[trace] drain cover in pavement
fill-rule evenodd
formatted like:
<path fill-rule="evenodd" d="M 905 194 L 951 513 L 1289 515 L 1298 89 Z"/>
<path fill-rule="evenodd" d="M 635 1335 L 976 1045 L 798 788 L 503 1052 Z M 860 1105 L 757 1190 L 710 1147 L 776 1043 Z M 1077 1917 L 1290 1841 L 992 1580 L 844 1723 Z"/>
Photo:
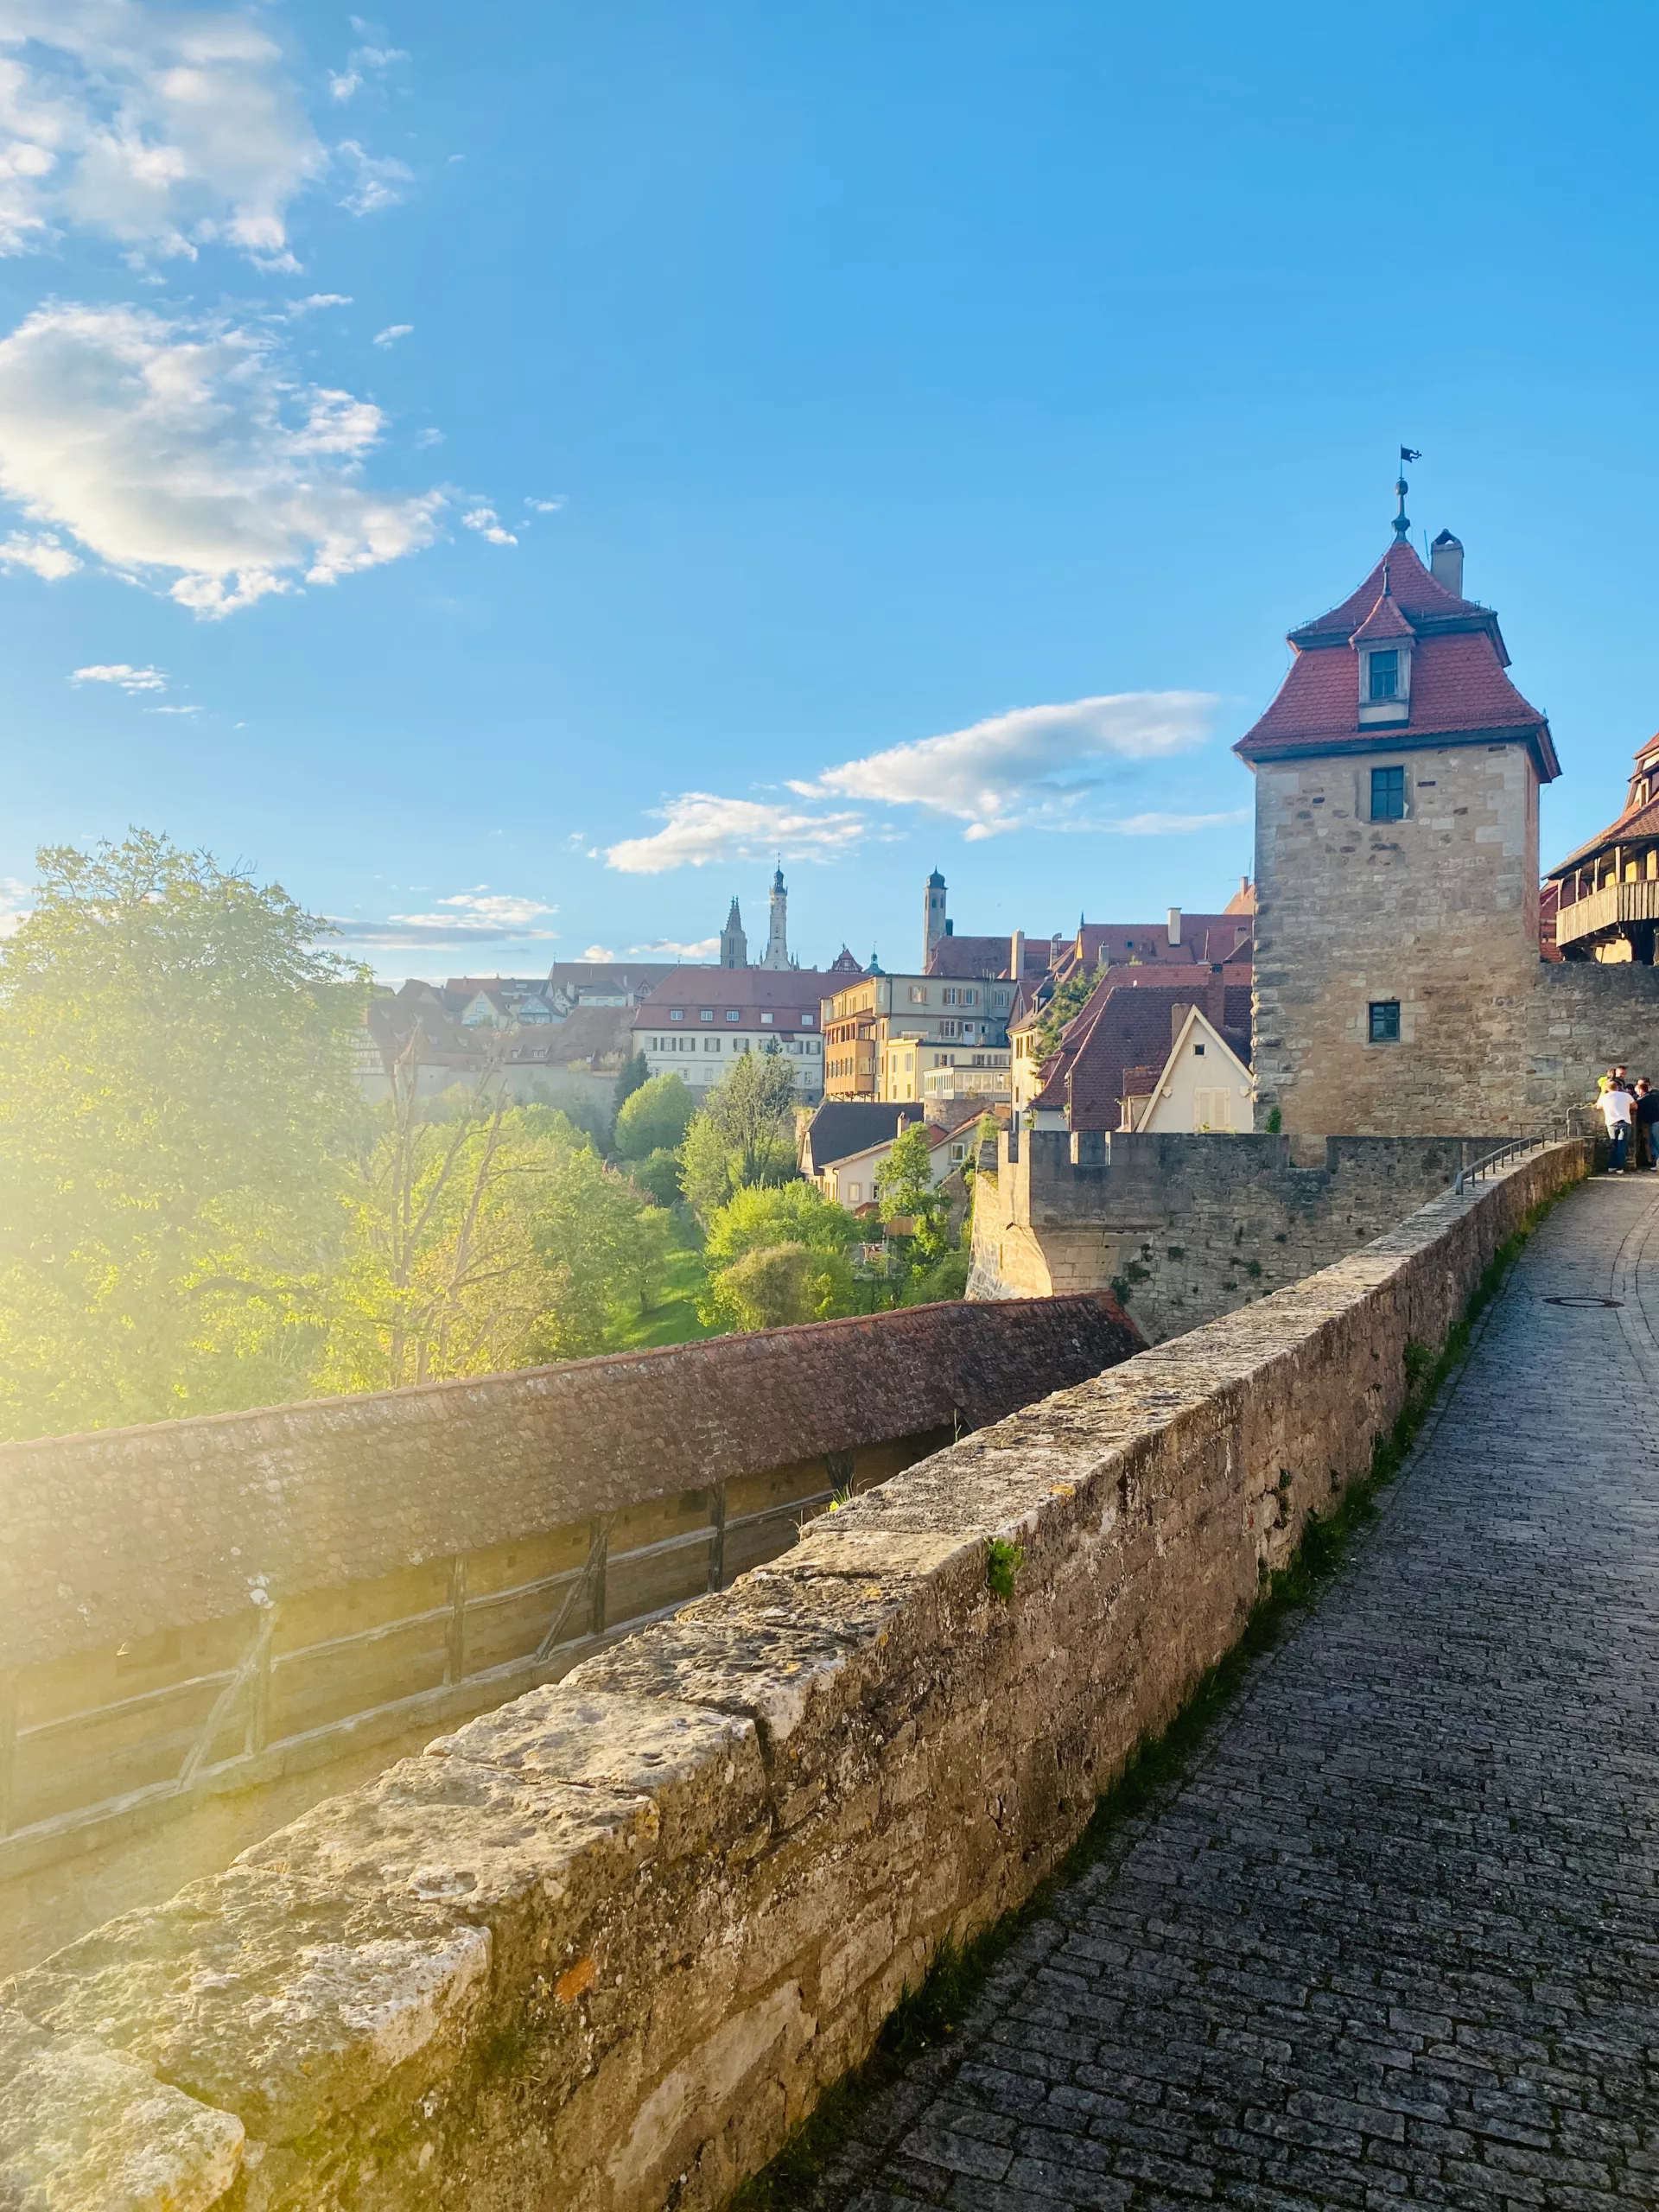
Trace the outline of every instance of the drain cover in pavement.
<path fill-rule="evenodd" d="M 1579 1296 L 1559 1295 L 1548 1297 L 1543 1301 L 1560 1306 L 1586 1309 L 1619 1308 L 1624 1303 L 1622 1300 L 1603 1296 Z"/>

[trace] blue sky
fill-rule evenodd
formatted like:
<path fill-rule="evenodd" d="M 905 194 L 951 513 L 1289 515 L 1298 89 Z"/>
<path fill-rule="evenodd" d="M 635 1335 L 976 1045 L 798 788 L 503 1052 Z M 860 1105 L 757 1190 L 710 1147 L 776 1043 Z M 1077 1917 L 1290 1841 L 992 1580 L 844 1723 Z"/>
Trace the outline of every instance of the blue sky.
<path fill-rule="evenodd" d="M 1280 680 L 1286 629 L 1345 595 L 1386 543 L 1397 446 L 1421 447 L 1408 505 L 1419 531 L 1459 531 L 1471 594 L 1499 608 L 1520 688 L 1550 715 L 1567 775 L 1544 801 L 1546 862 L 1616 812 L 1630 751 L 1659 721 L 1650 640 L 1656 562 L 1655 15 L 1631 5 L 1253 9 L 928 0 L 892 4 L 399 4 L 372 18 L 306 3 L 152 10 L 134 0 L 0 0 L 0 645 L 9 680 L 0 876 L 22 905 L 35 846 L 152 828 L 278 879 L 388 975 L 533 971 L 551 958 L 706 941 L 736 891 L 758 934 L 773 851 L 784 850 L 797 951 L 916 957 L 925 872 L 943 868 L 959 928 L 1033 930 L 1220 906 L 1249 863 L 1249 779 L 1227 753 Z"/>

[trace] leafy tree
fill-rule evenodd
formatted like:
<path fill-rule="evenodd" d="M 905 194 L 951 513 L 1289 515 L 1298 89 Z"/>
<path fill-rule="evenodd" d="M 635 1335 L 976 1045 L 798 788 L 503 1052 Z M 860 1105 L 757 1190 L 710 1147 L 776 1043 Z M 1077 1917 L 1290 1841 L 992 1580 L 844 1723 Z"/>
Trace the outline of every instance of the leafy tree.
<path fill-rule="evenodd" d="M 613 1098 L 613 1114 L 619 1116 L 626 1102 L 650 1080 L 647 1056 L 641 1051 L 634 1053 L 625 1061 L 615 1079 Z"/>
<path fill-rule="evenodd" d="M 728 1326 L 750 1330 L 825 1319 L 853 1310 L 854 1287 L 850 1266 L 843 1255 L 792 1243 L 751 1249 L 719 1275 L 715 1287 L 715 1306 L 719 1317 Z"/>
<path fill-rule="evenodd" d="M 843 1252 L 861 1236 L 858 1223 L 849 1211 L 826 1198 L 815 1184 L 799 1179 L 779 1186 L 756 1186 L 740 1191 L 709 1218 L 705 1241 L 705 1257 L 712 1268 L 726 1266 L 751 1250 L 794 1242 L 820 1251 Z"/>
<path fill-rule="evenodd" d="M 884 1226 L 902 1219 L 914 1224 L 907 1233 L 918 1257 L 930 1266 L 947 1249 L 945 1223 L 948 1210 L 932 1179 L 930 1135 L 925 1123 L 912 1123 L 899 1135 L 874 1175 L 878 1203 Z"/>
<path fill-rule="evenodd" d="M 773 1049 L 740 1056 L 687 1128 L 683 1150 L 683 1188 L 694 1210 L 705 1221 L 739 1189 L 784 1184 L 797 1173 L 793 1121 L 794 1090 L 789 1060 Z"/>
<path fill-rule="evenodd" d="M 137 830 L 119 844 L 41 849 L 35 908 L 0 950 L 0 1433 L 16 1436 L 236 1408 L 290 1397 L 309 1388 L 321 1336 L 321 1285 L 338 1242 L 338 1197 L 362 1111 L 353 1061 L 369 984 L 365 971 L 315 946 L 328 927 L 273 886 Z"/>
<path fill-rule="evenodd" d="M 645 1159 L 624 1162 L 624 1169 L 630 1181 L 659 1208 L 672 1208 L 682 1197 L 680 1154 L 676 1150 L 664 1148 L 652 1151 Z"/>
<path fill-rule="evenodd" d="M 1080 1012 L 1109 970 L 1104 955 L 1092 972 L 1084 971 L 1079 964 L 1055 990 L 1036 1024 L 1034 1055 L 1039 1066 L 1047 1061 L 1058 1048 L 1064 1031 L 1077 1014 Z"/>
<path fill-rule="evenodd" d="M 617 1111 L 613 1141 L 614 1152 L 624 1160 L 642 1160 L 656 1151 L 677 1148 L 683 1141 L 696 1106 L 690 1088 L 680 1076 L 671 1073 L 652 1078 L 633 1090 Z"/>

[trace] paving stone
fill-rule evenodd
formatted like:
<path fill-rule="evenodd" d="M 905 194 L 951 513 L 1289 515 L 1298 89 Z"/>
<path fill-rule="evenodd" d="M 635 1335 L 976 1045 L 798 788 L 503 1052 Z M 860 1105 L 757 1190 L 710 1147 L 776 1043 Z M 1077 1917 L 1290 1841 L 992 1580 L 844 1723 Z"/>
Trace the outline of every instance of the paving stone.
<path fill-rule="evenodd" d="M 920 2107 L 887 2098 L 819 2195 L 822 2212 L 893 2212 L 904 2199 L 942 2202 L 957 2212 L 1053 2212 L 1058 2204 L 1144 2212 L 1205 2203 L 1242 2212 L 1445 2206 L 1452 2212 L 1624 2212 L 1659 2198 L 1659 1189 L 1630 1177 L 1583 1186 L 1541 1224 L 1382 1516 L 1306 1621 L 1255 1674 L 1181 1783 L 1022 1934 Z M 1618 1296 L 1622 1306 L 1564 1309 L 1554 1296 Z"/>

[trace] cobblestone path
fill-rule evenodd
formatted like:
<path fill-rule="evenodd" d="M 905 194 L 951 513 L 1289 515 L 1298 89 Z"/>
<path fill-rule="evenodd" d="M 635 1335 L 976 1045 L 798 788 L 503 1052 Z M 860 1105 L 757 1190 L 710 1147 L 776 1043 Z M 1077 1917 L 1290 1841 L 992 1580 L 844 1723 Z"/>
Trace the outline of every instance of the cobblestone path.
<path fill-rule="evenodd" d="M 825 2206 L 885 2212 L 920 2199 L 971 2212 L 1033 2208 L 1393 2206 L 1624 2208 L 1659 2202 L 1659 1187 L 1635 1176 L 1597 1180 L 1566 1199 L 1535 1236 L 1425 1446 L 1315 1613 L 1256 1672 L 1181 1784 L 1024 1935 L 951 2047 L 929 2054 L 872 2108 L 823 2190 Z M 1559 1306 L 1559 1296 L 1621 1298 L 1622 1306 Z"/>

